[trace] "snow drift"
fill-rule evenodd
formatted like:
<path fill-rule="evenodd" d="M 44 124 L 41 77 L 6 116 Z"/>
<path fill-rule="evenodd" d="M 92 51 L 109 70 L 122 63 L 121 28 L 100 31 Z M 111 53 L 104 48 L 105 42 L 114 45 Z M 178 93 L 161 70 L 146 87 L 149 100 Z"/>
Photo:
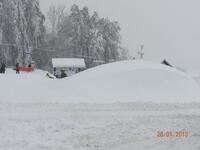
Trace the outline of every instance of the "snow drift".
<path fill-rule="evenodd" d="M 66 79 L 72 83 L 80 83 L 78 85 L 82 92 L 87 94 L 89 99 L 96 101 L 109 101 L 128 102 L 135 101 L 168 102 L 185 102 L 198 101 L 200 100 L 200 96 L 199 92 L 200 90 L 199 86 L 189 75 L 174 68 L 164 65 L 146 61 L 138 61 L 133 60 L 129 61 L 123 61 L 100 66 L 86 71 L 79 74 L 71 78 Z"/>
<path fill-rule="evenodd" d="M 44 72 L 40 71 L 33 73 L 17 75 L 9 73 L 6 75 L 0 75 L 0 79 L 1 87 L 0 85 L 1 96 L 0 101 L 35 102 L 64 102 L 71 103 L 90 102 L 94 103 L 109 102 L 131 102 L 135 101 L 150 102 L 200 102 L 199 86 L 190 76 L 176 69 L 167 66 L 146 61 L 141 61 L 131 60 L 129 61 L 124 61 L 108 64 L 93 68 L 68 78 L 59 80 L 51 80 L 46 77 Z"/>

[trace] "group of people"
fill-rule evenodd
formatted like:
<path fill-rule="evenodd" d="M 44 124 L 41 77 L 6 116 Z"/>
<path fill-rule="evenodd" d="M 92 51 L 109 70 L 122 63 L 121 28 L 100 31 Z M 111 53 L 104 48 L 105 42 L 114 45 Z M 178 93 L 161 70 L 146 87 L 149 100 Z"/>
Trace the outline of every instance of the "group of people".
<path fill-rule="evenodd" d="M 60 70 L 56 68 L 54 68 L 54 76 L 57 78 L 63 78 L 67 77 L 67 75 L 65 71 L 66 70 Z"/>
<path fill-rule="evenodd" d="M 5 74 L 6 70 L 6 64 L 3 62 L 2 61 L 0 68 L 0 74 Z M 20 72 L 19 63 L 16 63 L 15 70 L 16 70 L 16 74 L 19 74 Z"/>

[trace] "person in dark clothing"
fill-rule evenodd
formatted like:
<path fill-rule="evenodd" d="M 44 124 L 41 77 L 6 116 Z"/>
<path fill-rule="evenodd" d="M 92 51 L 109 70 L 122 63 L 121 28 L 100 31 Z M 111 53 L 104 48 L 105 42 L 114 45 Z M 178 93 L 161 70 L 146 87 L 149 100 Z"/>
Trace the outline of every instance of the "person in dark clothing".
<path fill-rule="evenodd" d="M 19 64 L 20 63 L 16 63 L 16 69 L 15 67 L 16 71 L 16 74 L 19 74 L 20 73 Z"/>
<path fill-rule="evenodd" d="M 61 78 L 63 78 L 67 77 L 67 75 L 64 70 L 61 70 Z"/>
<path fill-rule="evenodd" d="M 5 63 L 1 63 L 0 73 L 6 74 L 5 73 L 6 69 L 6 67 Z"/>
<path fill-rule="evenodd" d="M 58 69 L 56 68 L 54 68 L 54 75 L 56 78 L 60 78 L 59 77 Z"/>
<path fill-rule="evenodd" d="M 2 74 L 2 68 L 0 66 L 0 74 Z"/>

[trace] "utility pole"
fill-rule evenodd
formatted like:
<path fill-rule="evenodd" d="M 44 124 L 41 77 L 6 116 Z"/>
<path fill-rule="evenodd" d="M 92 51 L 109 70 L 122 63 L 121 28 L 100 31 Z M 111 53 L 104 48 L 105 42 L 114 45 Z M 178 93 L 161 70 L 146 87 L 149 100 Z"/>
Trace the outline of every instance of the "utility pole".
<path fill-rule="evenodd" d="M 3 36 L 3 32 L 0 25 L 0 46 L 2 43 Z"/>
<path fill-rule="evenodd" d="M 30 45 L 25 52 L 25 58 L 24 62 L 25 60 L 24 65 L 29 65 L 32 61 L 32 48 Z"/>

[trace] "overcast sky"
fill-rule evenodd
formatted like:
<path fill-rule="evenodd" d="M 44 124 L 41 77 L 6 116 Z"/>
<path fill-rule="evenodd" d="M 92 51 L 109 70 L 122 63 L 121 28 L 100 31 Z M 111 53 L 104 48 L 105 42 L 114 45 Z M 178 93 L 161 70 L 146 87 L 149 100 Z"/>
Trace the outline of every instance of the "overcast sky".
<path fill-rule="evenodd" d="M 44 13 L 46 13 L 50 5 L 65 5 L 69 9 L 73 3 L 77 4 L 81 7 L 88 6 L 91 12 L 97 11 L 101 17 L 108 17 L 112 20 L 118 21 L 122 29 L 121 34 L 123 38 L 123 46 L 128 48 L 132 54 L 136 53 L 137 49 L 139 49 L 142 43 L 145 47 L 145 59 L 160 60 L 164 58 L 168 59 L 173 63 L 179 66 L 189 70 L 196 71 L 200 72 L 200 4 L 200 0 L 55 0 L 40 0 L 41 8 Z"/>

